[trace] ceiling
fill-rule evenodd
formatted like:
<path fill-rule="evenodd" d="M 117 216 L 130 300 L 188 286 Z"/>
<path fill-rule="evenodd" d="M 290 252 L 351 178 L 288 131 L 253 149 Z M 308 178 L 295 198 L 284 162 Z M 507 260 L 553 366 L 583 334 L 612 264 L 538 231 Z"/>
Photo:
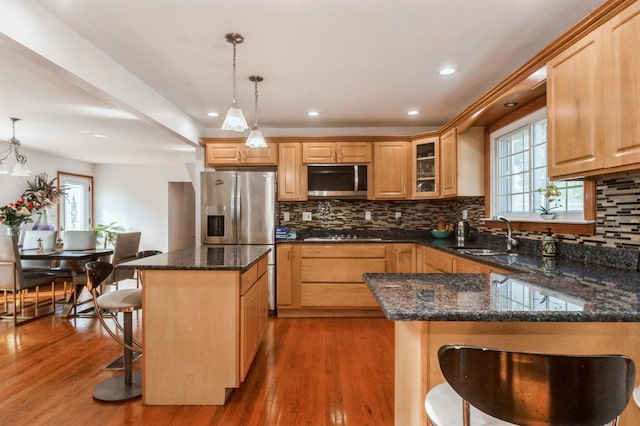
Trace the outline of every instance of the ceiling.
<path fill-rule="evenodd" d="M 250 123 L 254 118 L 254 87 L 247 77 L 258 73 L 265 78 L 259 85 L 259 124 L 266 136 L 350 134 L 409 134 L 442 126 L 601 4 L 604 0 L 374 0 L 270 1 L 168 0 L 3 0 L 4 11 L 0 18 L 0 50 L 3 64 L 0 68 L 0 117 L 20 117 L 15 134 L 26 150 L 38 150 L 94 163 L 179 163 L 193 159 L 193 147 L 201 136 L 238 137 L 237 133 L 221 131 L 219 127 L 232 98 L 232 45 L 225 41 L 225 33 L 240 32 L 246 40 L 237 47 L 237 99 Z M 11 137 L 11 123 L 0 120 L 0 140 Z M 446 77 L 437 72 L 444 66 L 455 67 L 459 72 Z M 311 109 L 321 112 L 318 117 L 306 116 Z M 406 115 L 411 108 L 421 111 L 417 116 Z M 207 117 L 209 111 L 219 112 L 220 117 Z"/>

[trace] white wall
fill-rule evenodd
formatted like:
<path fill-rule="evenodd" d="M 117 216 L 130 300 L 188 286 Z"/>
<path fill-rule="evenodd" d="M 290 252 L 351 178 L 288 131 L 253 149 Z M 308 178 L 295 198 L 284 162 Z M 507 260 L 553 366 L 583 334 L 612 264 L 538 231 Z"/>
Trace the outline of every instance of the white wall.
<path fill-rule="evenodd" d="M 150 166 L 94 165 L 94 180 L 95 191 L 94 206 L 94 218 L 96 224 L 108 224 L 114 221 L 127 230 L 142 232 L 140 250 L 156 249 L 163 251 L 168 251 L 168 191 L 169 182 L 190 182 L 191 179 L 186 166 L 158 165 Z"/>
<path fill-rule="evenodd" d="M 30 177 L 22 177 L 7 175 L 0 175 L 0 207 L 9 203 L 14 202 L 20 198 L 22 194 L 27 188 L 27 181 L 32 180 L 35 175 L 39 173 L 46 172 L 51 180 L 56 177 L 58 171 L 77 174 L 88 175 L 93 175 L 94 171 L 94 167 L 92 164 L 69 159 L 41 152 L 31 151 L 23 148 L 23 151 L 27 157 L 27 164 L 33 173 Z M 15 158 L 12 154 L 4 163 L 6 168 L 11 171 L 15 164 Z M 51 209 L 49 216 L 49 220 L 51 224 L 57 225 L 57 209 Z M 6 233 L 6 227 L 0 225 L 0 232 Z M 36 216 L 33 220 L 37 220 Z"/>

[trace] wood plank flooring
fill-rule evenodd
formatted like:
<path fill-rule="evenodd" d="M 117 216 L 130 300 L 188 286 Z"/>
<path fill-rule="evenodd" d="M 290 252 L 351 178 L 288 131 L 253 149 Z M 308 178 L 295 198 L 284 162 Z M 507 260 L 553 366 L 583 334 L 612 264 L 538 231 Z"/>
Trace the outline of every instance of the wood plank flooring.
<path fill-rule="evenodd" d="M 104 403 L 92 400 L 92 389 L 97 383 L 117 373 L 101 370 L 121 353 L 121 348 L 102 330 L 98 321 L 92 318 L 62 319 L 58 314 L 33 321 L 15 328 L 7 321 L 0 322 L 0 425 L 26 424 L 31 425 L 212 425 L 370 425 L 381 426 L 393 424 L 393 322 L 380 318 L 269 319 L 267 333 L 249 373 L 241 388 L 234 391 L 225 406 L 143 406 L 140 399 L 124 403 Z"/>

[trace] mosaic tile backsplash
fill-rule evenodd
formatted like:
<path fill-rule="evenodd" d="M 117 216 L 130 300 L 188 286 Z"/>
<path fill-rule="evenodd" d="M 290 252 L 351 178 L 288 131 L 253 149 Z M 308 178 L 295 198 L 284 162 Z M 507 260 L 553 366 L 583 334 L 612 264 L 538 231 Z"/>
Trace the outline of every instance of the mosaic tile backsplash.
<path fill-rule="evenodd" d="M 436 201 L 389 201 L 343 200 L 278 203 L 278 225 L 305 232 L 348 231 L 426 231 L 436 228 L 439 219 L 454 224 L 461 219 L 463 210 L 467 210 L 469 223 L 488 236 L 502 236 L 506 231 L 482 228 L 480 219 L 485 217 L 483 197 Z M 582 236 L 570 234 L 556 234 L 559 244 L 559 255 L 591 263 L 614 263 L 624 267 L 637 267 L 640 244 L 640 171 L 633 175 L 604 179 L 597 182 L 597 217 L 596 232 L 595 236 Z M 543 232 L 516 232 L 514 236 L 522 242 L 520 250 L 538 251 Z M 310 212 L 312 220 L 302 221 L 303 212 Z M 633 259 L 632 265 L 618 258 L 623 254 L 626 259 Z M 284 212 L 289 213 L 289 222 L 283 222 Z M 371 212 L 371 220 L 365 220 L 366 211 Z M 397 220 L 397 211 L 401 216 Z"/>

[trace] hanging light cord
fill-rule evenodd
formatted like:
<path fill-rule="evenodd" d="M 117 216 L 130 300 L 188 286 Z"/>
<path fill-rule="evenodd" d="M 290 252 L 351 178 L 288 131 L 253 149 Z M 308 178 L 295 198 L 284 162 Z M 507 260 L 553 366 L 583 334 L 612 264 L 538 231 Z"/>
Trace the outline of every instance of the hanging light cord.
<path fill-rule="evenodd" d="M 258 79 L 257 79 L 254 81 L 255 85 L 255 105 L 254 110 L 255 108 L 254 115 L 254 125 L 257 126 L 258 120 Z"/>
<path fill-rule="evenodd" d="M 233 98 L 232 102 L 235 106 L 236 102 L 236 42 L 234 38 L 233 45 Z"/>

